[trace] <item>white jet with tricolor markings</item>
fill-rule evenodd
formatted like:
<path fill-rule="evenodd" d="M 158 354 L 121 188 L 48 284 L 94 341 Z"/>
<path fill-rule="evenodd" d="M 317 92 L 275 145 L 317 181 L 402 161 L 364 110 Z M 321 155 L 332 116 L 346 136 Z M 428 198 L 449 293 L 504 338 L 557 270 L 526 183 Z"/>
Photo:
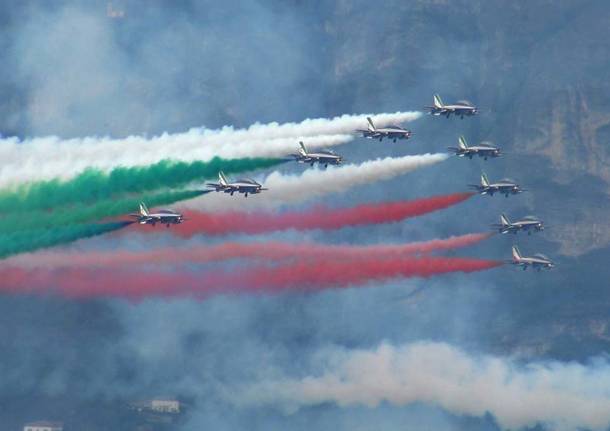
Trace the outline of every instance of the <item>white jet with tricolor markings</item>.
<path fill-rule="evenodd" d="M 246 197 L 250 194 L 257 194 L 264 190 L 268 190 L 259 183 L 252 179 L 240 179 L 233 182 L 229 182 L 223 172 L 219 171 L 219 183 L 207 183 L 208 187 L 213 189 L 217 192 L 222 192 L 230 194 L 232 197 L 235 192 L 239 193 L 243 193 Z"/>

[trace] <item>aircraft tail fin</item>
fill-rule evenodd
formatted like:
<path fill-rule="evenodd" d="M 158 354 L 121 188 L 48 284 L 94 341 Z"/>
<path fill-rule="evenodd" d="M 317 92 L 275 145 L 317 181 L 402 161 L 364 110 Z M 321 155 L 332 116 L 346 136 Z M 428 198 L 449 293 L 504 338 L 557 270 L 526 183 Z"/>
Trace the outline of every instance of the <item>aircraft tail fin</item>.
<path fill-rule="evenodd" d="M 434 94 L 433 98 L 434 100 L 434 107 L 437 108 L 442 108 L 444 105 L 442 101 L 442 100 L 438 94 Z"/>
<path fill-rule="evenodd" d="M 505 214 L 501 214 L 500 217 L 501 222 L 502 226 L 510 226 L 511 223 L 510 222 L 508 218 Z"/>
<path fill-rule="evenodd" d="M 460 136 L 458 140 L 458 147 L 463 150 L 466 150 L 468 147 L 467 143 L 464 137 L 465 136 Z"/>
<path fill-rule="evenodd" d="M 300 155 L 305 156 L 307 153 L 306 147 L 302 141 L 300 141 L 299 144 L 300 147 L 299 152 Z"/>
<path fill-rule="evenodd" d="M 489 182 L 487 175 L 484 173 L 482 173 L 481 176 L 481 185 L 485 187 L 488 187 L 490 183 Z"/>
<path fill-rule="evenodd" d="M 222 171 L 220 171 L 218 175 L 219 175 L 219 181 L 222 186 L 224 186 L 228 185 L 228 181 L 227 181 L 226 177 Z"/>
<path fill-rule="evenodd" d="M 144 202 L 141 202 L 139 205 L 140 211 L 140 215 L 144 216 L 148 216 L 149 215 L 149 211 L 147 207 Z"/>
<path fill-rule="evenodd" d="M 368 130 L 371 131 L 375 131 L 376 129 L 372 120 L 371 117 L 367 117 L 368 125 Z"/>
<path fill-rule="evenodd" d="M 515 245 L 513 245 L 512 250 L 513 261 L 519 262 L 522 258 L 522 256 L 517 246 Z"/>

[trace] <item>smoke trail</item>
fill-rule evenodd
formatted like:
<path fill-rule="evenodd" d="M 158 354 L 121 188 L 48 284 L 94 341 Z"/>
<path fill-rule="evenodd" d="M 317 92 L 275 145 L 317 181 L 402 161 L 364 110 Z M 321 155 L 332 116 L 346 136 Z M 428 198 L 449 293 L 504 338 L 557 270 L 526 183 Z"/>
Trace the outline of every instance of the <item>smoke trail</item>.
<path fill-rule="evenodd" d="M 9 233 L 0 235 L 0 258 L 20 253 L 28 252 L 40 249 L 69 243 L 77 240 L 100 235 L 121 229 L 132 223 L 130 222 L 113 222 L 111 223 L 90 224 L 67 226 L 50 230 L 40 229 Z"/>
<path fill-rule="evenodd" d="M 410 254 L 427 253 L 470 246 L 489 238 L 494 233 L 474 233 L 442 239 L 404 244 L 359 246 L 311 244 L 292 244 L 271 242 L 257 243 L 228 243 L 212 246 L 203 246 L 179 248 L 174 247 L 133 252 L 120 250 L 107 252 L 91 251 L 83 253 L 82 251 L 67 251 L 39 252 L 35 254 L 17 256 L 3 262 L 4 267 L 17 266 L 22 268 L 95 267 L 105 268 L 124 267 L 132 267 L 136 265 L 171 265 L 197 263 L 206 263 L 215 261 L 246 258 L 264 261 L 317 260 L 322 259 L 341 260 L 374 258 L 379 260 L 400 258 Z"/>
<path fill-rule="evenodd" d="M 490 269 L 503 264 L 497 261 L 460 258 L 428 257 L 409 257 L 394 259 L 377 259 L 373 258 L 337 261 L 322 260 L 299 262 L 273 267 L 236 268 L 230 272 L 212 271 L 203 273 L 182 271 L 176 274 L 158 271 L 107 271 L 99 269 L 64 268 L 50 271 L 38 269 L 28 270 L 13 267 L 0 270 L 1 284 L 0 289 L 9 292 L 49 293 L 49 288 L 62 295 L 82 298 L 101 297 L 121 297 L 137 299 L 153 296 L 175 297 L 180 296 L 190 296 L 205 298 L 211 295 L 262 292 L 277 293 L 287 290 L 317 290 L 358 285 L 375 280 L 379 281 L 400 277 L 426 277 L 454 272 L 466 273 Z"/>
<path fill-rule="evenodd" d="M 177 192 L 166 192 L 140 196 L 100 201 L 90 205 L 82 204 L 77 204 L 51 211 L 35 211 L 10 213 L 0 218 L 0 236 L 5 235 L 10 238 L 10 232 L 16 232 L 33 230 L 34 231 L 54 228 L 102 220 L 109 217 L 121 216 L 134 211 L 138 208 L 139 203 L 142 199 L 151 206 L 164 205 L 194 198 L 208 192 L 196 191 L 179 191 Z"/>
<path fill-rule="evenodd" d="M 350 141 L 354 130 L 366 126 L 366 115 L 345 115 L 331 119 L 310 119 L 297 123 L 284 123 L 255 124 L 246 129 L 238 130 L 228 127 L 217 130 L 197 128 L 178 134 L 165 134 L 148 139 L 143 137 L 133 136 L 122 139 L 91 137 L 67 140 L 61 140 L 56 137 L 38 138 L 21 142 L 15 138 L 0 140 L 0 158 L 3 162 L 0 172 L 0 186 L 15 183 L 26 177 L 27 181 L 50 179 L 58 177 L 68 178 L 90 167 L 106 170 L 119 166 L 148 165 L 170 158 L 188 162 L 196 160 L 208 160 L 216 156 L 226 158 L 259 157 L 279 157 L 294 150 L 299 140 L 304 140 L 310 148 L 336 145 Z M 391 114 L 371 115 L 379 126 L 394 122 L 412 121 L 420 116 L 420 112 L 398 112 Z M 56 154 L 53 160 L 49 160 L 48 154 Z"/>
<path fill-rule="evenodd" d="M 332 402 L 342 406 L 364 405 L 373 408 L 385 402 L 400 406 L 416 403 L 434 404 L 457 415 L 484 417 L 489 413 L 494 416 L 501 429 L 535 428 L 539 425 L 552 430 L 572 431 L 577 429 L 606 430 L 610 425 L 610 364 L 607 358 L 601 358 L 588 364 L 552 362 L 536 362 L 525 364 L 506 358 L 490 356 L 472 356 L 445 343 L 421 342 L 399 346 L 384 344 L 373 350 L 350 350 L 339 348 L 327 349 L 317 354 L 316 368 L 322 370 L 321 374 L 301 378 L 277 377 L 231 391 L 230 398 L 238 405 L 283 405 L 294 411 L 298 408 Z"/>
<path fill-rule="evenodd" d="M 247 199 L 243 198 L 239 199 L 223 193 L 216 193 L 200 201 L 195 201 L 185 204 L 186 208 L 201 210 L 220 210 L 235 209 L 272 208 L 286 204 L 302 202 L 321 196 L 346 190 L 352 187 L 377 181 L 389 179 L 417 169 L 435 164 L 447 159 L 448 154 L 433 154 L 416 155 L 394 158 L 390 157 L 369 161 L 356 165 L 348 165 L 340 167 L 330 167 L 324 170 L 320 169 L 310 169 L 299 175 L 285 175 L 275 171 L 262 182 L 269 190 Z"/>
<path fill-rule="evenodd" d="M 85 204 L 111 198 L 121 194 L 138 193 L 161 189 L 170 189 L 186 185 L 194 181 L 216 177 L 219 171 L 236 173 L 271 167 L 284 162 L 283 159 L 260 158 L 227 160 L 216 157 L 208 162 L 195 161 L 190 163 L 167 160 L 145 167 L 115 168 L 109 174 L 97 169 L 88 169 L 69 181 L 54 180 L 23 184 L 12 189 L 0 191 L 0 209 L 3 213 L 44 209 L 54 209 L 74 203 Z"/>
<path fill-rule="evenodd" d="M 350 208 L 341 208 L 335 209 L 320 207 L 304 212 L 291 212 L 280 214 L 273 213 L 245 212 L 209 213 L 190 211 L 184 213 L 189 222 L 178 226 L 173 231 L 173 233 L 187 237 L 200 233 L 218 235 L 230 233 L 246 233 L 253 234 L 288 229 L 304 230 L 309 229 L 336 229 L 348 226 L 352 226 L 394 222 L 440 210 L 457 204 L 471 197 L 473 193 L 458 193 L 408 201 L 388 203 L 365 204 Z"/>
<path fill-rule="evenodd" d="M 92 168 L 106 172 L 119 167 L 147 166 L 169 159 L 186 163 L 195 161 L 206 162 L 218 157 L 226 159 L 253 158 L 280 158 L 294 152 L 298 145 L 298 140 L 291 138 L 284 138 L 236 143 L 226 147 L 220 143 L 186 151 L 169 151 L 173 144 L 170 140 L 165 143 L 166 147 L 150 148 L 139 150 L 137 146 L 126 146 L 121 150 L 115 149 L 114 154 L 106 153 L 104 148 L 98 145 L 98 139 L 86 138 L 83 143 L 75 142 L 70 146 L 54 138 L 39 138 L 44 144 L 39 145 L 34 155 L 27 151 L 29 143 L 6 143 L 7 148 L 0 147 L 0 155 L 4 149 L 10 159 L 14 159 L 14 163 L 4 163 L 0 169 L 0 187 L 12 186 L 26 182 L 57 179 L 69 179 L 88 169 Z M 307 138 L 308 147 L 314 147 L 339 145 L 353 139 L 352 135 L 330 135 Z M 58 151 L 60 147 L 65 156 L 49 159 L 48 154 L 54 154 Z M 17 150 L 11 150 L 11 145 L 17 145 Z M 196 144 L 200 145 L 202 141 L 198 140 Z M 98 153 L 92 150 L 98 147 Z"/>

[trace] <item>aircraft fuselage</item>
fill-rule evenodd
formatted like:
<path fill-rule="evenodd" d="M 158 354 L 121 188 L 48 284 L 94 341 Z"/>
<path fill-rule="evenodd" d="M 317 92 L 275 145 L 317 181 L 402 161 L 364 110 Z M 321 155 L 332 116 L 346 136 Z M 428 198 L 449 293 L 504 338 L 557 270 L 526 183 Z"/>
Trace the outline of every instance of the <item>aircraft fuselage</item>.
<path fill-rule="evenodd" d="M 509 232 L 516 233 L 520 230 L 530 232 L 530 230 L 541 231 L 544 229 L 542 221 L 533 221 L 525 220 L 523 221 L 512 222 L 510 225 L 503 226 L 499 228 L 500 232 L 504 234 Z"/>
<path fill-rule="evenodd" d="M 342 159 L 340 156 L 324 154 L 311 153 L 306 155 L 298 156 L 297 161 L 301 163 L 305 163 L 313 165 L 314 163 L 318 163 L 322 165 L 339 165 L 342 163 Z"/>
<path fill-rule="evenodd" d="M 471 160 L 475 155 L 486 159 L 490 157 L 499 157 L 500 153 L 499 149 L 495 148 L 481 147 L 477 146 L 473 146 L 466 149 L 460 149 L 456 150 L 456 155 L 459 157 L 469 157 Z"/>
<path fill-rule="evenodd" d="M 479 194 L 486 194 L 491 196 L 495 193 L 504 194 L 506 197 L 510 194 L 517 194 L 523 192 L 518 185 L 509 183 L 494 183 L 487 186 L 478 186 Z"/>

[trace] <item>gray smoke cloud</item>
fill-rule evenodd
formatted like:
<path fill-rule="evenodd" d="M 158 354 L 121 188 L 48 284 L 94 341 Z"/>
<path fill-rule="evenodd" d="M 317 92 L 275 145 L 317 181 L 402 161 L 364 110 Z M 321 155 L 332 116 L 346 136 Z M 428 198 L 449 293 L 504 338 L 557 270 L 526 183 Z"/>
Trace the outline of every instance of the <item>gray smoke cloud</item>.
<path fill-rule="evenodd" d="M 177 5 L 123 1 L 114 2 L 114 7 L 124 10 L 125 16 L 119 20 L 107 16 L 106 2 L 65 1 L 48 4 L 33 2 L 21 6 L 14 16 L 21 21 L 14 29 L 9 57 L 18 75 L 17 82 L 27 93 L 27 105 L 21 115 L 27 123 L 26 135 L 33 136 L 58 135 L 63 138 L 110 134 L 116 136 L 186 130 L 204 123 L 212 128 L 235 123 L 235 119 L 253 118 L 261 122 L 293 120 L 299 117 L 270 116 L 293 88 L 313 82 L 320 73 L 311 68 L 307 56 L 315 54 L 317 42 L 298 34 L 306 25 L 295 11 L 286 8 L 278 15 L 264 4 L 229 2 L 222 4 L 211 2 L 183 2 Z M 315 112 L 311 109 L 318 104 L 321 88 L 312 86 L 305 91 L 293 92 L 291 112 L 305 118 L 304 111 Z"/>
<path fill-rule="evenodd" d="M 589 364 L 548 362 L 522 364 L 510 359 L 487 356 L 473 356 L 444 343 L 415 343 L 410 345 L 394 346 L 385 343 L 373 350 L 328 349 L 317 354 L 315 368 L 323 371 L 317 374 L 297 379 L 285 378 L 270 379 L 233 393 L 233 399 L 239 403 L 276 406 L 283 405 L 290 409 L 331 402 L 343 407 L 359 404 L 374 408 L 385 402 L 401 406 L 416 403 L 432 403 L 456 414 L 482 417 L 487 414 L 493 415 L 503 429 L 518 429 L 540 425 L 556 430 L 592 429 L 603 430 L 610 426 L 610 364 L 604 358 Z"/>

